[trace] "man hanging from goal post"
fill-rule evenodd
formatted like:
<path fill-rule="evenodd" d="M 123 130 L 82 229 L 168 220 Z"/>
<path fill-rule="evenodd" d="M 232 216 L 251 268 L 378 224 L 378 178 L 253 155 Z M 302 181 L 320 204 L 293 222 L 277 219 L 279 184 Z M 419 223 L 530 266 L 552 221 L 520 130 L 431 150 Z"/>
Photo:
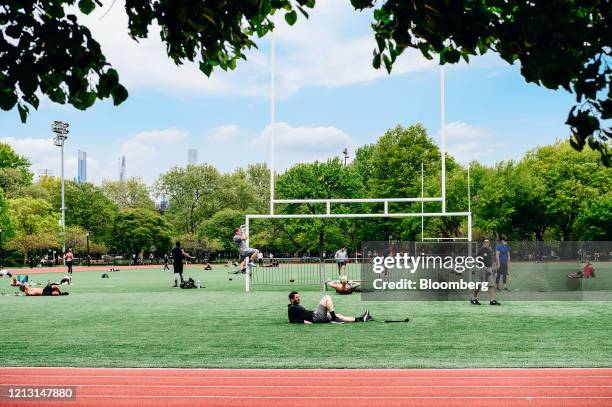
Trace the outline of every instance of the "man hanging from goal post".
<path fill-rule="evenodd" d="M 242 261 L 245 257 L 249 257 L 249 267 L 256 267 L 256 262 L 259 251 L 256 249 L 247 247 L 247 243 L 248 237 L 246 233 L 246 228 L 244 224 L 240 228 L 236 228 L 234 238 L 233 236 L 233 241 L 237 244 L 240 258 Z"/>

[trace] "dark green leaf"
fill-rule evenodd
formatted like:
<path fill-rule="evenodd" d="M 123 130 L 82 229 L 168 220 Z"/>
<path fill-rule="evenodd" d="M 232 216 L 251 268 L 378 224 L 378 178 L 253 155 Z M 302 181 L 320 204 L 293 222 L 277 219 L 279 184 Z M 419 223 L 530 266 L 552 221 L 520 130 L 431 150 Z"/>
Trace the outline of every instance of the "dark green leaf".
<path fill-rule="evenodd" d="M 126 89 L 121 85 L 118 85 L 110 91 L 113 99 L 113 104 L 116 106 L 120 104 L 128 98 L 128 93 Z"/>
<path fill-rule="evenodd" d="M 285 18 L 286 22 L 290 25 L 294 25 L 296 23 L 297 19 L 297 13 L 293 10 L 285 14 Z"/>
<path fill-rule="evenodd" d="M 85 14 L 89 14 L 95 9 L 95 5 L 94 1 L 90 0 L 79 0 L 78 5 L 80 10 Z"/>

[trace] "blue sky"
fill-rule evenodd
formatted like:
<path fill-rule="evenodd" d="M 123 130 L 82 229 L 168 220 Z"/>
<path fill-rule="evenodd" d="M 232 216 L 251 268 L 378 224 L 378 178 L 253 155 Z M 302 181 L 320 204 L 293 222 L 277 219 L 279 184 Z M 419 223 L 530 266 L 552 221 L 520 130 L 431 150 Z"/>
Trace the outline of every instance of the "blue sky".
<path fill-rule="evenodd" d="M 95 182 L 118 177 L 117 157 L 127 156 L 127 176 L 140 176 L 147 183 L 153 183 L 158 175 L 173 166 L 186 164 L 188 148 L 198 148 L 200 162 L 209 162 L 225 172 L 248 163 L 268 161 L 270 50 L 269 39 L 260 40 L 260 49 L 248 53 L 249 59 L 231 73 L 215 72 L 209 80 L 190 63 L 178 68 L 168 60 L 154 28 L 149 39 L 136 43 L 128 37 L 122 1 L 117 1 L 112 10 L 101 20 L 106 8 L 80 20 L 89 27 L 130 92 L 130 98 L 117 108 L 107 101 L 98 103 L 85 112 L 53 104 L 45 98 L 38 111 L 32 112 L 27 124 L 21 124 L 16 111 L 0 112 L 0 138 L 31 159 L 33 172 L 46 167 L 59 175 L 59 152 L 51 143 L 50 124 L 54 119 L 70 122 L 71 135 L 66 145 L 66 175 L 75 178 L 77 149 L 88 151 L 88 179 Z M 352 154 L 358 146 L 375 141 L 385 130 L 398 124 L 409 125 L 420 121 L 436 140 L 440 131 L 439 68 L 434 61 L 427 61 L 414 51 L 406 52 L 398 61 L 391 76 L 370 66 L 374 45 L 369 13 L 356 13 L 345 0 L 327 0 L 318 3 L 309 20 L 300 19 L 294 28 L 280 22 L 277 32 L 277 168 L 282 169 L 294 163 L 338 155 L 346 146 Z M 474 159 L 490 164 L 500 160 L 519 159 L 528 149 L 569 136 L 569 129 L 563 124 L 574 98 L 563 90 L 555 91 L 524 83 L 517 66 L 510 66 L 493 55 L 486 55 L 471 62 L 446 68 L 446 97 L 447 147 L 462 163 Z"/>

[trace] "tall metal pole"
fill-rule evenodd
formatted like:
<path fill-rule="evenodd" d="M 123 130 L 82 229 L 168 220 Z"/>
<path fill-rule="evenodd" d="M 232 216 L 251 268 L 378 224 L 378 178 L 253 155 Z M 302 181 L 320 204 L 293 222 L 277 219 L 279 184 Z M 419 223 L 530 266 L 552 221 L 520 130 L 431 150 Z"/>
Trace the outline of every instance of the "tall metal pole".
<path fill-rule="evenodd" d="M 271 36 L 271 85 L 270 92 L 271 90 L 270 103 L 270 132 L 271 130 L 270 139 L 270 214 L 274 214 L 275 175 L 275 80 L 276 48 L 276 38 L 275 31 L 272 31 Z M 272 16 L 272 23 L 276 20 Z"/>
<path fill-rule="evenodd" d="M 445 75 L 444 68 L 442 65 L 440 68 L 440 124 L 441 128 L 440 132 L 441 136 L 441 186 L 442 208 L 442 213 L 446 213 L 446 165 L 445 161 L 446 151 L 445 126 Z"/>
<path fill-rule="evenodd" d="M 62 230 L 63 250 L 63 254 L 67 253 L 66 252 L 65 235 L 65 200 L 64 155 L 64 144 L 66 139 L 68 138 L 69 130 L 68 131 L 69 124 L 59 121 L 54 121 L 52 125 L 52 132 L 55 133 L 54 144 L 61 148 L 61 222 Z"/>
<path fill-rule="evenodd" d="M 251 267 L 249 266 L 250 260 L 251 259 L 247 258 L 246 265 L 246 272 L 245 276 L 246 292 L 250 292 L 251 290 Z M 249 247 L 250 241 L 250 219 L 247 215 L 245 223 L 245 231 L 247 238 L 246 243 L 247 247 Z"/>
<path fill-rule="evenodd" d="M 421 201 L 421 240 L 424 241 L 424 215 L 423 217 L 424 209 L 424 201 Z M 424 169 L 423 162 L 421 162 L 421 198 L 424 198 Z"/>
<path fill-rule="evenodd" d="M 472 213 L 471 212 L 471 192 L 470 173 L 470 168 L 471 164 L 469 162 L 467 169 L 467 184 L 468 212 Z"/>
<path fill-rule="evenodd" d="M 61 212 L 62 220 L 61 218 L 62 226 L 63 253 L 66 253 L 65 230 L 65 196 L 64 173 L 64 144 L 62 141 L 61 148 Z"/>

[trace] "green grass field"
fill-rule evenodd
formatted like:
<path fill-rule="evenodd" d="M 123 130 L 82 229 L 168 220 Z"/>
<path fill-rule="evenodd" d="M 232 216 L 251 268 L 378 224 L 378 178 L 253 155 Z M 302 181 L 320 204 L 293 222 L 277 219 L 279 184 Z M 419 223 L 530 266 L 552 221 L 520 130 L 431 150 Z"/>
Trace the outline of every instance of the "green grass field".
<path fill-rule="evenodd" d="M 599 301 L 549 302 L 508 301 L 510 295 L 501 298 L 502 307 L 473 306 L 466 302 L 362 302 L 359 296 L 334 296 L 338 312 L 350 315 L 361 313 L 367 306 L 378 320 L 410 316 L 409 324 L 386 324 L 378 322 L 337 325 L 291 325 L 286 322 L 287 289 L 270 289 L 244 293 L 244 276 L 228 275 L 227 268 L 217 267 L 211 273 L 189 268 L 185 275 L 202 280 L 206 288 L 198 290 L 172 289 L 172 274 L 162 272 L 160 267 L 155 269 L 123 271 L 111 274 L 111 279 L 100 279 L 101 272 L 77 272 L 68 297 L 16 297 L 7 277 L 0 280 L 0 290 L 8 294 L 0 297 L 2 311 L 0 335 L 0 366 L 144 367 L 301 368 L 398 368 L 403 367 L 434 368 L 501 367 L 603 367 L 612 365 L 612 302 Z M 312 289 L 302 293 L 303 304 L 313 309 L 322 293 Z M 59 280 L 61 273 L 33 275 L 35 281 Z"/>

